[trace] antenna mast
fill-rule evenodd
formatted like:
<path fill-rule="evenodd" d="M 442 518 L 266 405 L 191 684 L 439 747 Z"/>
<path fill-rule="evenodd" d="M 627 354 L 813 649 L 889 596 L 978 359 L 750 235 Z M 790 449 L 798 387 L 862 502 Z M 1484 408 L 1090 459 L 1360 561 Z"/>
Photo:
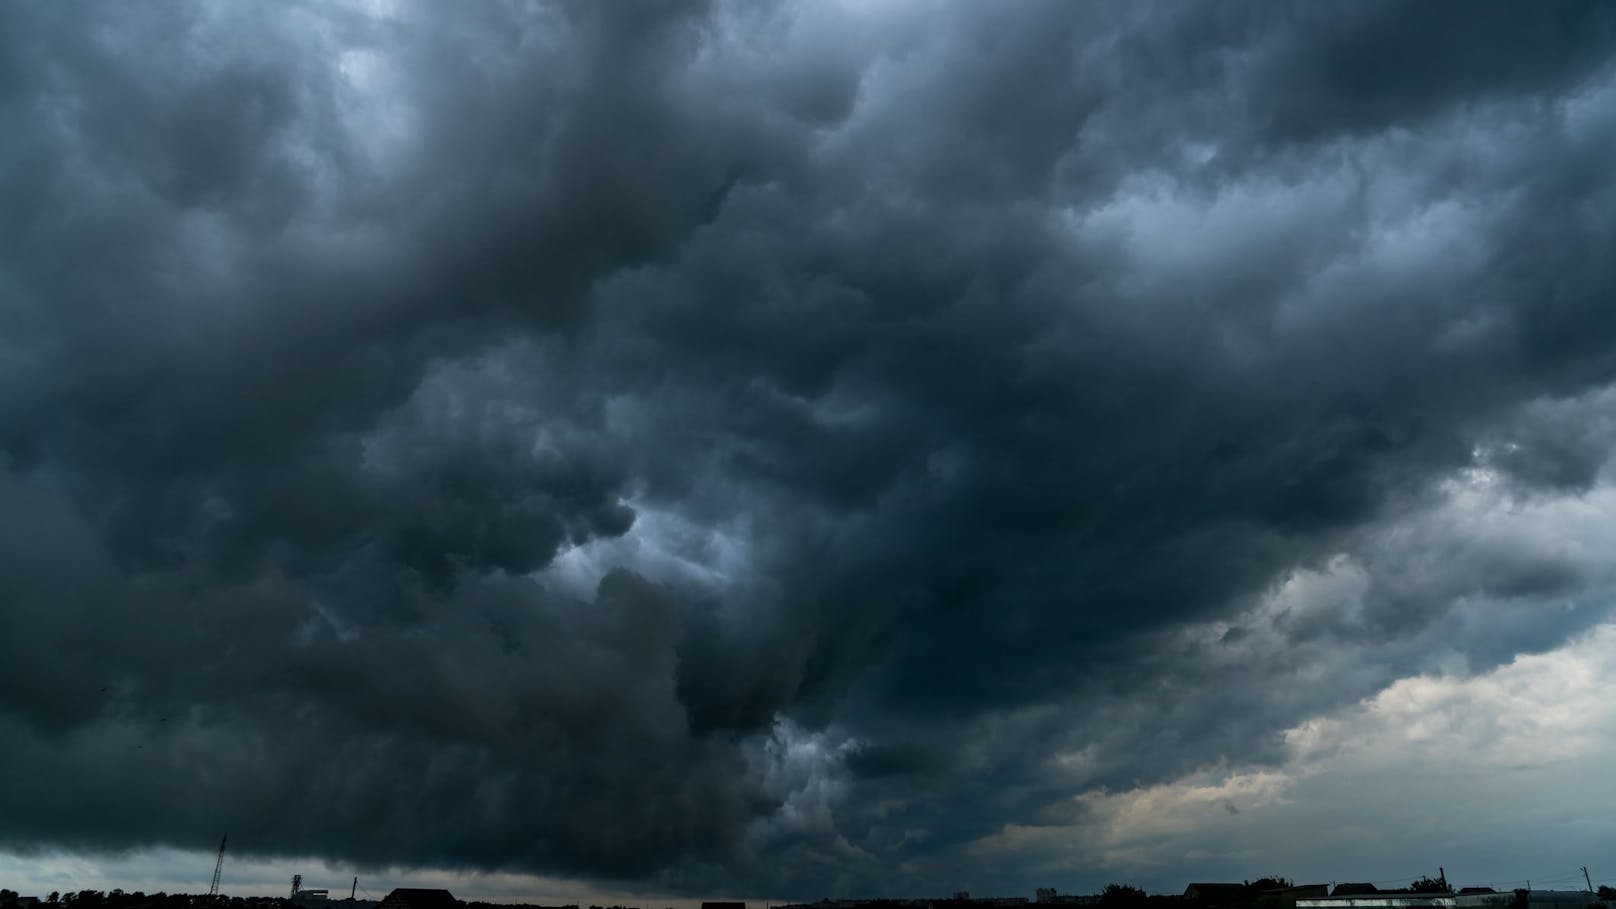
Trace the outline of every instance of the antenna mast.
<path fill-rule="evenodd" d="M 213 875 L 209 893 L 210 900 L 217 898 L 219 889 L 221 875 L 227 840 L 227 832 L 222 837 L 215 868 Z"/>

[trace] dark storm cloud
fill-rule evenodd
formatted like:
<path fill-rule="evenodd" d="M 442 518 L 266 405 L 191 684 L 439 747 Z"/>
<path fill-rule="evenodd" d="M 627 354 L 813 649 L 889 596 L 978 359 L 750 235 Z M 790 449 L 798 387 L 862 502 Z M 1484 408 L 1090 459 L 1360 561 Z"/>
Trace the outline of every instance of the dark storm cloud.
<path fill-rule="evenodd" d="M 1396 7 L 1386 4 L 1328 4 L 1297 8 L 1290 23 L 1304 39 L 1276 47 L 1254 74 L 1259 86 L 1254 104 L 1273 133 L 1284 138 L 1311 139 L 1414 122 L 1426 116 L 1496 96 L 1520 96 L 1542 91 L 1553 93 L 1607 64 L 1611 40 L 1616 37 L 1616 16 L 1601 4 L 1565 3 L 1537 11 L 1505 4 L 1483 4 L 1459 21 L 1444 6 Z"/>
<path fill-rule="evenodd" d="M 0 591 L 1 842 L 13 848 L 208 844 L 220 828 L 259 853 L 598 875 L 684 888 L 742 885 L 787 895 L 914 884 L 879 874 L 942 855 L 1006 824 L 1068 821 L 1075 790 L 1153 781 L 1216 760 L 1271 760 L 1278 728 L 1405 673 L 1456 604 L 1574 598 L 1601 581 L 1589 563 L 1549 547 L 1468 539 L 1446 481 L 1485 468 L 1529 495 L 1590 488 L 1609 458 L 1602 392 L 1616 377 L 1616 322 L 1609 317 L 1613 18 L 1607 6 L 1081 6 L 1033 3 L 949 8 L 539 5 L 316 7 L 4 7 L 0 292 Z M 1463 642 L 1481 661 L 1507 659 L 1513 646 L 1478 622 Z M 1590 622 L 1592 606 L 1534 624 L 1541 647 Z M 1315 589 L 1286 612 L 1251 612 L 1302 578 Z M 1285 684 L 1309 658 L 1330 666 L 1332 685 Z M 1082 770 L 1052 772 L 1052 759 L 1082 752 Z"/>

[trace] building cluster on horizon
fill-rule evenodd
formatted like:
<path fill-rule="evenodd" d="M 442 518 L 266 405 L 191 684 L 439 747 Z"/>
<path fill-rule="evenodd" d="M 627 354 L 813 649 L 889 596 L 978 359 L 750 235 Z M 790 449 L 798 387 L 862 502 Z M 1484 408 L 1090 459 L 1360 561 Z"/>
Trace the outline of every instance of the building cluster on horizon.
<path fill-rule="evenodd" d="M 1550 890 L 1522 889 L 1498 891 L 1490 887 L 1468 887 L 1448 893 L 1434 892 L 1379 891 L 1372 885 L 1340 884 L 1328 894 L 1296 899 L 1294 903 L 1295 909 L 1586 909 L 1590 907 L 1611 908 L 1614 902 L 1588 890 Z"/>
<path fill-rule="evenodd" d="M 772 904 L 769 909 L 1033 909 L 1058 905 L 1092 906 L 1096 909 L 1616 909 L 1616 890 L 1606 887 L 1585 890 L 1495 889 L 1491 887 L 1450 888 L 1444 877 L 1424 879 L 1407 888 L 1383 889 L 1369 883 L 1297 884 L 1271 877 L 1254 882 L 1193 882 L 1180 893 L 1147 895 L 1142 889 L 1114 884 L 1095 895 L 1062 894 L 1053 888 L 1038 888 L 1033 902 L 1024 897 L 975 897 L 963 890 L 944 898 L 823 899 L 812 903 Z M 334 909 L 470 909 L 491 904 L 460 901 L 445 889 L 395 888 L 383 900 L 330 899 L 327 890 L 303 890 L 298 878 L 289 897 L 242 897 L 85 890 L 40 898 L 0 889 L 0 909 L 239 909 L 313 909 L 314 905 Z M 736 901 L 706 901 L 701 909 L 749 909 L 748 903 Z M 580 909 L 575 905 L 543 908 L 520 903 L 499 909 Z"/>
<path fill-rule="evenodd" d="M 918 899 L 824 899 L 817 902 L 776 905 L 771 909 L 1007 909 L 1061 905 L 1093 906 L 1097 909 L 1237 909 L 1616 909 L 1616 891 L 1603 887 L 1598 890 L 1551 890 L 1529 889 L 1497 890 L 1491 887 L 1450 888 L 1445 877 L 1423 880 L 1408 888 L 1384 889 L 1368 883 L 1296 884 L 1280 879 L 1237 882 L 1193 882 L 1180 894 L 1148 894 L 1137 888 L 1113 885 L 1103 893 L 1091 895 L 1062 894 L 1053 888 L 1038 888 L 1033 904 L 1023 897 L 973 897 L 963 890 L 948 898 Z M 745 909 L 744 904 L 704 904 L 703 909 Z"/>

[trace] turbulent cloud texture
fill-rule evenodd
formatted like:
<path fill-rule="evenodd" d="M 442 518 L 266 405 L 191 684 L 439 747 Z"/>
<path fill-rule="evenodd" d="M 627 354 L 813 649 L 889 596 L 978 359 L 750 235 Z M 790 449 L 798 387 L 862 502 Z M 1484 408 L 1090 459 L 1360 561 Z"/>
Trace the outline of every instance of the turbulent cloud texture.
<path fill-rule="evenodd" d="M 0 846 L 10 849 L 208 848 L 221 831 L 256 856 L 553 874 L 673 891 L 824 895 L 1083 882 L 1128 865 L 1127 807 L 1210 772 L 1263 789 L 1296 763 L 1295 731 L 1425 678 L 1491 678 L 1523 653 L 1549 652 L 1608 618 L 1616 524 L 1611 454 L 1616 431 L 1616 179 L 1616 8 L 1603 3 L 1451 4 L 410 3 L 0 4 L 0 741 Z M 1478 695 L 1441 702 L 1450 713 L 1493 709 Z M 1223 824 L 1248 816 L 1231 790 Z"/>

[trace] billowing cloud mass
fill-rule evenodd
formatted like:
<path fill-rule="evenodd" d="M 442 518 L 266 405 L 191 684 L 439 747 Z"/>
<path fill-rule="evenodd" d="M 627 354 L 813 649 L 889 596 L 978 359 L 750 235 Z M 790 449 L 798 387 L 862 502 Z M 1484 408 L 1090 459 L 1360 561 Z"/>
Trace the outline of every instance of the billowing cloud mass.
<path fill-rule="evenodd" d="M 1515 754 L 1597 775 L 1616 747 L 1608 712 L 1520 727 L 1519 709 L 1608 687 L 1616 540 L 1616 8 L 1606 3 L 668 3 L 0 3 L 0 849 L 20 855 L 211 849 L 223 830 L 246 856 L 316 856 L 332 864 L 548 875 L 658 893 L 736 892 L 787 897 L 1078 887 L 1125 877 L 1181 886 L 1188 869 L 1237 879 L 1300 867 L 1326 878 L 1509 859 L 1460 820 L 1426 825 L 1401 862 L 1333 816 L 1378 805 L 1490 816 L 1488 784 L 1531 803 Z M 1616 844 L 1610 805 L 1548 786 L 1566 812 L 1515 813 L 1516 834 Z M 1454 753 L 1469 755 L 1464 785 L 1421 782 Z"/>

